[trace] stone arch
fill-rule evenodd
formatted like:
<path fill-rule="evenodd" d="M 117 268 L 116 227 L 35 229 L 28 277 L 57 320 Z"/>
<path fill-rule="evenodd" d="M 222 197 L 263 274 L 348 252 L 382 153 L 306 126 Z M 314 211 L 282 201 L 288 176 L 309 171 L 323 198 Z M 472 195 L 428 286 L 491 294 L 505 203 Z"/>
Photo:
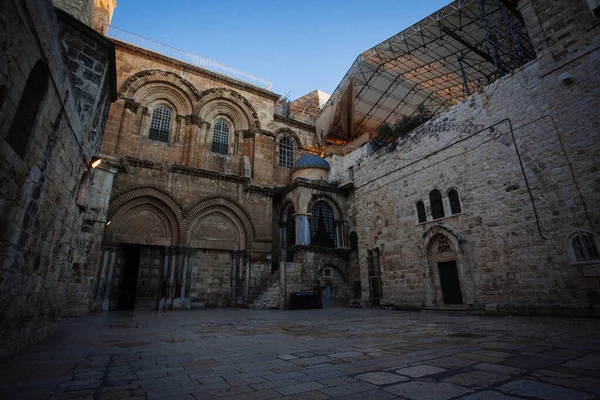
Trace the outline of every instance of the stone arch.
<path fill-rule="evenodd" d="M 200 93 L 190 81 L 173 72 L 156 69 L 150 69 L 146 70 L 140 71 L 130 77 L 123 83 L 119 92 L 119 98 L 134 98 L 134 94 L 138 91 L 140 87 L 150 82 L 161 82 L 163 83 L 179 89 L 185 93 L 191 101 L 192 99 L 196 100 L 200 100 Z"/>
<path fill-rule="evenodd" d="M 278 218 L 278 223 L 280 224 L 285 223 L 288 209 L 291 207 L 293 208 L 295 213 L 299 212 L 298 211 L 295 206 L 292 200 L 290 199 L 286 199 L 280 207 L 279 209 Z"/>
<path fill-rule="evenodd" d="M 113 243 L 111 235 L 115 233 L 113 226 L 112 219 L 116 221 L 119 215 L 123 215 L 124 206 L 129 203 L 139 205 L 146 201 L 151 203 L 165 215 L 172 222 L 174 233 L 172 237 L 178 239 L 173 241 L 173 244 L 178 244 L 181 236 L 181 228 L 183 217 L 181 210 L 174 200 L 167 195 L 155 189 L 147 188 L 130 191 L 111 202 L 107 215 L 107 219 L 112 222 L 105 230 L 104 237 L 104 241 L 108 243 Z M 143 199 L 134 203 L 131 202 L 139 199 Z"/>
<path fill-rule="evenodd" d="M 279 128 L 274 132 L 275 136 L 276 143 L 278 143 L 280 139 L 280 136 L 287 135 L 289 136 L 294 140 L 298 150 L 298 153 L 300 153 L 300 150 L 303 146 L 302 140 L 298 134 L 292 130 L 288 128 Z"/>
<path fill-rule="evenodd" d="M 419 246 L 424 261 L 426 301 L 427 306 L 432 307 L 443 305 L 438 267 L 438 263 L 455 261 L 458 273 L 462 295 L 462 302 L 463 306 L 467 306 L 472 305 L 475 301 L 475 288 L 472 269 L 466 246 L 466 239 L 461 233 L 451 226 L 441 224 L 431 227 L 423 233 Z M 434 250 L 434 245 L 438 245 Z"/>
<path fill-rule="evenodd" d="M 332 197 L 328 195 L 323 193 L 314 194 L 313 195 L 309 203 L 307 208 L 306 213 L 311 213 L 313 208 L 314 204 L 320 201 L 323 201 L 328 204 L 332 211 L 336 222 L 340 222 L 345 220 L 343 212 L 341 207 L 337 201 Z"/>
<path fill-rule="evenodd" d="M 111 223 L 105 230 L 104 239 L 105 243 L 124 243 L 147 244 L 165 246 L 174 246 L 180 243 L 180 233 L 181 213 L 178 207 L 174 208 L 165 199 L 166 195 L 158 196 L 147 189 L 131 192 L 122 196 L 112 203 L 107 216 Z"/>
<path fill-rule="evenodd" d="M 235 129 L 237 130 L 260 129 L 260 124 L 257 113 L 250 102 L 238 92 L 224 88 L 212 88 L 199 93 L 199 101 L 195 104 L 194 112 L 198 114 L 202 120 L 208 121 L 212 121 L 221 115 L 227 115 L 234 121 Z"/>
<path fill-rule="evenodd" d="M 184 234 L 181 242 L 187 243 L 189 240 L 188 235 L 199 217 L 201 218 L 211 212 L 217 210 L 228 217 L 233 224 L 239 222 L 239 227 L 243 230 L 245 250 L 250 251 L 256 235 L 254 226 L 250 218 L 240 206 L 227 198 L 217 197 L 203 201 L 194 207 L 182 222 L 182 230 Z"/>

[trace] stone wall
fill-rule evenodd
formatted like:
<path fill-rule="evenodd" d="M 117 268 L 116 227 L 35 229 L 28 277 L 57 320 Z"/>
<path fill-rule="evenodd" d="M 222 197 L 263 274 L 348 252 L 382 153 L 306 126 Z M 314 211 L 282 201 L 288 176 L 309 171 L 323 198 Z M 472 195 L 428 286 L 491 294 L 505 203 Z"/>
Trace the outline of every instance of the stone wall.
<path fill-rule="evenodd" d="M 581 315 L 596 313 L 600 297 L 598 264 L 574 262 L 568 258 L 567 243 L 569 236 L 580 230 L 597 234 L 600 221 L 600 201 L 596 167 L 600 151 L 599 125 L 600 81 L 596 72 L 600 66 L 599 41 L 590 34 L 583 42 L 590 44 L 582 55 L 568 63 L 536 60 L 498 81 L 415 130 L 406 138 L 371 155 L 364 155 L 355 169 L 355 189 L 362 283 L 367 283 L 367 250 L 379 248 L 384 301 L 398 304 L 407 303 L 430 307 L 442 306 L 435 253 L 451 251 L 457 261 L 464 303 L 472 309 L 509 313 L 550 313 L 559 310 Z M 446 217 L 433 220 L 429 194 L 434 188 L 441 191 Z M 549 14 L 552 6 L 540 14 L 542 26 L 557 24 L 564 14 Z M 453 216 L 447 194 L 453 189 L 458 191 L 462 210 Z M 418 200 L 426 204 L 427 222 L 419 224 L 416 207 Z M 452 244 L 438 249 L 434 242 L 444 236 Z M 567 37 L 557 38 L 557 46 L 569 46 Z M 368 288 L 363 287 L 363 301 L 368 298 Z M 564 80 L 566 73 L 573 80 Z"/>
<path fill-rule="evenodd" d="M 86 188 L 93 173 L 88 166 L 91 156 L 98 154 L 105 114 L 102 110 L 113 97 L 115 90 L 112 81 L 114 74 L 109 65 L 99 65 L 104 73 L 96 84 L 100 94 L 86 112 L 96 123 L 97 130 L 92 130 L 80 112 L 86 104 L 73 85 L 67 67 L 66 53 L 84 51 L 65 45 L 71 34 L 84 35 L 88 28 L 72 18 L 61 16 L 60 22 L 50 1 L 11 1 L 3 1 L 0 6 L 0 24 L 4 40 L 0 50 L 0 87 L 6 88 L 6 98 L 0 106 L 0 186 L 2 190 L 0 196 L 0 260 L 0 357 L 7 357 L 42 339 L 52 332 L 65 305 L 67 288 L 73 270 L 78 238 L 87 201 Z M 110 60 L 112 47 L 102 42 L 101 59 Z M 33 75 L 38 76 L 37 83 L 26 90 L 26 83 Z M 15 140 L 14 131 L 18 131 L 20 142 Z M 99 44 L 104 39 L 92 36 Z"/>

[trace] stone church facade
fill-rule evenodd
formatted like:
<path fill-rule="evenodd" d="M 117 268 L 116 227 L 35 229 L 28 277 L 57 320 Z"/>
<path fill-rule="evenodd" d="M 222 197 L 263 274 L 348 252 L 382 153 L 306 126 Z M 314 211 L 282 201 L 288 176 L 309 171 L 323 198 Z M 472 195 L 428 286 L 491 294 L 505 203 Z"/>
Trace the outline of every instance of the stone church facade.
<path fill-rule="evenodd" d="M 68 2 L 41 3 L 14 0 L 0 6 L 5 27 L 30 14 L 34 17 L 21 32 L 12 32 L 0 74 L 0 119 L 2 159 L 2 278 L 0 285 L 2 356 L 13 354 L 50 333 L 60 315 L 85 315 L 93 311 L 157 309 L 172 310 L 209 307 L 288 308 L 291 293 L 311 291 L 327 306 L 378 306 L 400 309 L 456 310 L 477 313 L 598 315 L 600 288 L 600 193 L 598 189 L 599 115 L 600 24 L 585 1 L 508 1 L 519 10 L 535 52 L 535 58 L 379 150 L 371 144 L 376 132 L 341 132 L 323 137 L 313 121 L 323 103 L 323 92 L 313 91 L 290 105 L 270 90 L 138 47 L 120 40 L 105 38 L 115 2 L 103 0 Z M 44 104 L 29 113 L 37 125 L 18 128 L 31 133 L 28 140 L 17 139 L 12 121 L 24 121 L 19 101 L 27 90 L 27 77 L 48 49 L 55 55 L 42 70 L 52 70 L 48 92 L 32 96 Z M 88 169 L 92 156 L 103 159 L 99 167 Z M 340 105 L 345 99 L 333 97 L 328 104 Z M 21 54 L 18 48 L 38 50 Z M 578 16 L 566 23 L 566 15 Z"/>

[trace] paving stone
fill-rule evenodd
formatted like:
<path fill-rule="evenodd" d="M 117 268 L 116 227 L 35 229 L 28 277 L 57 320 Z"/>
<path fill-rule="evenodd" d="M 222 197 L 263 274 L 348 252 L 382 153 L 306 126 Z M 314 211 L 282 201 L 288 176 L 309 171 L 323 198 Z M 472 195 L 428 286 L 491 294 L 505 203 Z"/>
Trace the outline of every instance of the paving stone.
<path fill-rule="evenodd" d="M 445 369 L 425 364 L 413 366 L 396 370 L 396 373 L 408 376 L 415 378 L 419 378 L 425 376 L 440 373 L 445 371 Z"/>
<path fill-rule="evenodd" d="M 299 357 L 289 354 L 283 354 L 281 355 L 275 356 L 283 360 L 290 360 L 298 358 Z"/>
<path fill-rule="evenodd" d="M 521 368 L 530 369 L 537 369 L 546 368 L 553 365 L 560 364 L 558 363 L 562 362 L 555 359 L 549 358 L 539 357 L 523 355 L 518 355 L 520 356 L 513 357 L 500 362 L 500 364 Z"/>
<path fill-rule="evenodd" d="M 336 377 L 323 379 L 318 381 L 318 382 L 327 386 L 336 386 L 348 383 L 356 382 L 356 379 L 346 376 L 339 376 L 341 377 Z"/>
<path fill-rule="evenodd" d="M 459 368 L 474 364 L 477 361 L 468 359 L 455 357 L 442 357 L 431 360 L 428 360 L 427 363 L 428 364 L 449 368 Z"/>
<path fill-rule="evenodd" d="M 506 375 L 502 375 L 494 373 L 483 371 L 470 371 L 468 372 L 460 373 L 444 379 L 441 381 L 463 386 L 474 386 L 485 387 L 493 385 L 498 382 L 509 379 Z"/>
<path fill-rule="evenodd" d="M 390 384 L 405 381 L 409 379 L 405 377 L 400 375 L 386 372 L 371 372 L 356 376 L 355 378 L 372 384 L 379 385 L 386 385 Z"/>
<path fill-rule="evenodd" d="M 448 383 L 411 381 L 411 382 L 402 383 L 384 388 L 383 390 L 405 398 L 413 400 L 430 399 L 443 400 L 459 396 L 471 392 L 470 389 L 465 388 Z"/>
<path fill-rule="evenodd" d="M 315 382 L 303 382 L 305 383 L 295 384 L 295 385 L 279 387 L 273 389 L 283 395 L 293 395 L 299 393 L 311 391 L 323 388 L 325 386 L 319 383 Z"/>
<path fill-rule="evenodd" d="M 364 399 L 373 400 L 379 400 L 400 399 L 393 394 L 385 392 L 381 390 L 369 390 L 371 391 L 362 392 L 343 396 L 343 400 L 366 400 Z"/>
<path fill-rule="evenodd" d="M 460 400 L 520 400 L 523 398 L 518 397 L 508 396 L 504 394 L 499 393 L 499 392 L 486 390 L 479 392 L 460 397 Z"/>
<path fill-rule="evenodd" d="M 328 388 L 319 390 L 321 392 L 333 397 L 340 397 L 367 391 L 378 388 L 377 387 L 368 383 L 362 382 L 354 382 L 356 383 L 351 383 Z"/>
<path fill-rule="evenodd" d="M 596 398 L 593 394 L 561 387 L 542 382 L 525 379 L 521 379 L 516 381 L 508 383 L 497 388 L 500 391 L 512 395 L 527 396 L 547 400 L 582 400 Z"/>
<path fill-rule="evenodd" d="M 492 372 L 500 374 L 508 375 L 512 375 L 522 373 L 526 371 L 524 369 L 518 368 L 501 365 L 488 363 L 480 363 L 472 366 L 472 368 L 485 371 Z"/>

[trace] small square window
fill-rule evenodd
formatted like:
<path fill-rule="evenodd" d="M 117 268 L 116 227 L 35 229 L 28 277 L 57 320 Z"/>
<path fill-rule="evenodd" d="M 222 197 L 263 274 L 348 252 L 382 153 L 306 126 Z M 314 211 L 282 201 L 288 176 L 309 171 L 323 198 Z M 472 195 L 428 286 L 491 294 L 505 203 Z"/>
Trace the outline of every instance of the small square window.
<path fill-rule="evenodd" d="M 325 268 L 323 271 L 323 276 L 326 277 L 331 278 L 333 276 L 332 271 L 332 269 L 330 268 Z"/>

